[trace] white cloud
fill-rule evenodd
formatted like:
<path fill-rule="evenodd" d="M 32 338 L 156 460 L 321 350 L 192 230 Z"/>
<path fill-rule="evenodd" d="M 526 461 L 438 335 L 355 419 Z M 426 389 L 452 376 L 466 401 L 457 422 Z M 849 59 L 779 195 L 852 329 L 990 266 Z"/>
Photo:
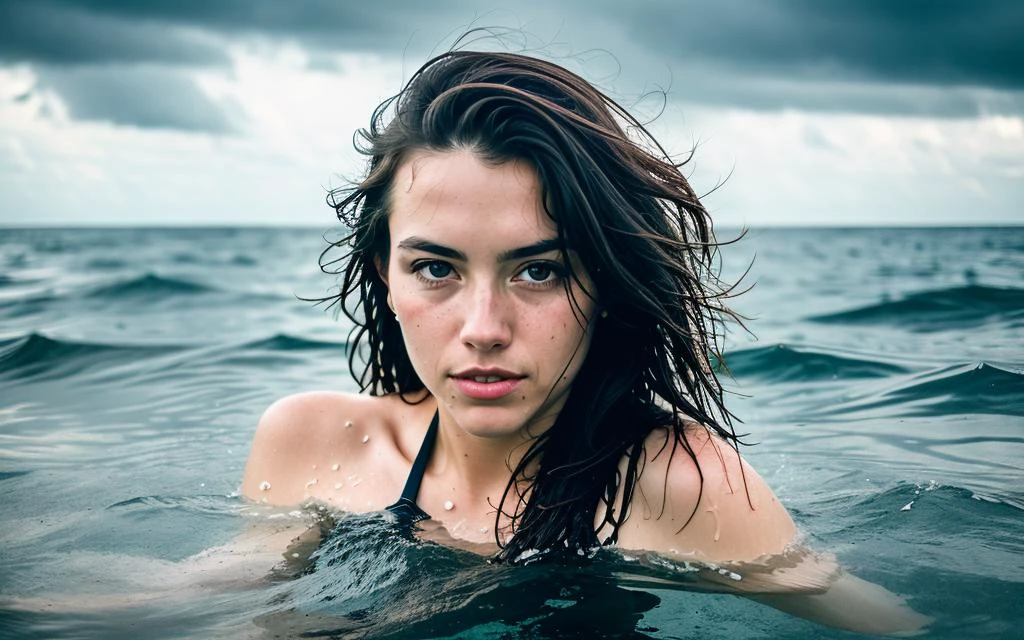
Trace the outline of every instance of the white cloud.
<path fill-rule="evenodd" d="M 342 57 L 338 63 L 353 71 L 343 76 L 308 70 L 302 50 L 287 48 L 259 52 L 241 46 L 231 49 L 235 72 L 229 76 L 212 72 L 199 75 L 197 85 L 217 104 L 233 104 L 244 116 L 244 134 L 229 137 L 115 126 L 107 123 L 70 122 L 64 117 L 46 117 L 39 108 L 40 95 L 22 103 L 5 99 L 0 107 L 0 161 L 6 169 L 0 174 L 0 216 L 5 223 L 28 224 L 330 224 L 333 215 L 323 202 L 326 188 L 342 184 L 338 174 L 356 178 L 363 167 L 351 144 L 353 130 L 366 125 L 373 106 L 401 85 L 400 67 L 371 57 L 358 56 Z M 34 86 L 34 79 L 23 69 L 5 71 L 5 78 L 17 79 L 21 88 Z"/>
<path fill-rule="evenodd" d="M 942 119 L 791 112 L 766 113 L 749 111 L 688 108 L 688 128 L 703 132 L 694 179 L 697 189 L 711 187 L 718 178 L 733 172 L 727 183 L 707 200 L 724 224 L 827 224 L 831 225 L 1021 223 L 1024 190 L 1018 178 L 1022 162 L 1018 133 L 1024 124 L 1021 118 Z"/>

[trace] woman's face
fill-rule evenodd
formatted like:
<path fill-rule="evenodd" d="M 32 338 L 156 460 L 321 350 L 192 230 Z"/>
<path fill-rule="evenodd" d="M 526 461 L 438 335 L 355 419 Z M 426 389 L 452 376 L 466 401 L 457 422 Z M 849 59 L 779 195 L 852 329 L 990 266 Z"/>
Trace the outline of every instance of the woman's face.
<path fill-rule="evenodd" d="M 468 150 L 441 152 L 420 150 L 407 157 L 396 173 L 389 195 L 390 256 L 386 271 L 390 302 L 401 325 L 407 350 L 417 374 L 437 400 L 442 422 L 477 437 L 517 439 L 542 432 L 554 422 L 589 347 L 594 304 L 575 283 L 571 286 L 577 306 L 566 293 L 567 257 L 557 250 L 557 229 L 543 209 L 538 181 L 532 168 L 523 162 L 487 163 Z M 592 289 L 578 262 L 572 266 L 588 289 Z"/>

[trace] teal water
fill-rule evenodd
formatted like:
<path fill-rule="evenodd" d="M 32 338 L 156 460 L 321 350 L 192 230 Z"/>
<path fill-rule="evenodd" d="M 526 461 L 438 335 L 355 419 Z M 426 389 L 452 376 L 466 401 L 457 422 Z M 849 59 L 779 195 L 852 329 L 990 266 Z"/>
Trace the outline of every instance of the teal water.
<path fill-rule="evenodd" d="M 622 557 L 603 552 L 588 567 L 496 567 L 465 552 L 402 537 L 380 516 L 339 517 L 325 543 L 297 570 L 199 591 L 166 583 L 177 562 L 229 541 L 254 522 L 309 518 L 308 514 L 268 514 L 243 503 L 235 494 L 257 418 L 279 396 L 315 388 L 352 389 L 345 360 L 347 326 L 299 298 L 323 296 L 335 284 L 315 266 L 324 242 L 318 229 L 9 230 L 0 235 L 0 638 L 458 637 L 849 638 L 862 636 L 817 625 L 742 597 L 712 592 L 697 572 L 674 572 L 672 586 L 637 577 L 667 578 L 663 568 L 624 569 Z M 725 274 L 739 274 L 753 261 L 745 283 L 754 287 L 733 301 L 753 334 L 732 326 L 726 339 L 731 406 L 754 444 L 743 452 L 789 508 L 813 547 L 835 554 L 848 570 L 899 594 L 933 621 L 921 638 L 1014 638 L 1024 622 L 1024 228 L 976 229 L 755 230 L 723 251 Z M 162 596 L 129 606 L 124 596 L 142 597 L 159 586 Z"/>

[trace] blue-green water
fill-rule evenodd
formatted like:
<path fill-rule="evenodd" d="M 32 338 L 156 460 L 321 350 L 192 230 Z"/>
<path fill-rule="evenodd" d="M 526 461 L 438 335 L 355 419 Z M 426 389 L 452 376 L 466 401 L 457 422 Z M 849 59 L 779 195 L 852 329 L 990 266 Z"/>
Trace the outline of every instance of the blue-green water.
<path fill-rule="evenodd" d="M 247 506 L 235 494 L 256 420 L 271 400 L 315 387 L 353 390 L 345 362 L 346 325 L 296 296 L 320 297 L 334 284 L 315 267 L 323 242 L 318 230 L 90 230 L 0 230 L 0 638 L 406 637 L 531 637 L 778 638 L 859 637 L 785 614 L 742 597 L 709 592 L 699 579 L 681 573 L 678 588 L 626 580 L 613 553 L 586 568 L 493 566 L 470 554 L 398 537 L 379 516 L 342 519 L 306 573 L 199 590 L 160 583 L 164 596 L 129 606 L 123 595 L 143 596 L 182 559 L 230 540 L 253 521 L 273 517 Z M 755 258 L 746 282 L 755 286 L 733 302 L 758 340 L 735 326 L 727 337 L 732 408 L 755 443 L 744 453 L 788 506 L 813 547 L 833 553 L 854 573 L 904 596 L 912 607 L 934 619 L 923 638 L 1013 638 L 1024 624 L 1024 228 L 975 229 L 755 230 L 723 251 L 725 273 L 738 274 Z"/>

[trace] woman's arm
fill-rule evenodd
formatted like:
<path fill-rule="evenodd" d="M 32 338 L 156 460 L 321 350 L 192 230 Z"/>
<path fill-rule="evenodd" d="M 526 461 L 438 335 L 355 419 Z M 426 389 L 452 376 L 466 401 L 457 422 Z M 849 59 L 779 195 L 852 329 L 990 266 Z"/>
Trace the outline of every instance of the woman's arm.
<path fill-rule="evenodd" d="M 698 560 L 706 562 L 742 562 L 782 553 L 796 540 L 797 530 L 787 511 L 762 479 L 739 455 L 736 450 L 702 427 L 687 427 L 685 436 L 693 458 L 667 429 L 653 432 L 647 439 L 639 477 L 626 521 L 619 530 L 619 544 L 622 548 L 657 551 L 682 560 Z"/>
<path fill-rule="evenodd" d="M 311 524 L 309 513 L 301 516 L 281 514 L 282 517 L 269 518 L 258 515 L 247 519 L 244 530 L 226 544 L 211 548 L 179 561 L 171 561 L 150 557 L 114 553 L 78 554 L 74 558 L 78 571 L 65 585 L 71 588 L 78 584 L 89 592 L 71 593 L 50 592 L 39 596 L 2 598 L 0 604 L 5 609 L 51 613 L 95 612 L 128 608 L 154 602 L 191 601 L 203 595 L 262 587 L 270 580 L 300 572 L 299 565 L 307 561 L 319 540 L 323 527 L 318 521 Z"/>
<path fill-rule="evenodd" d="M 726 591 L 746 595 L 769 606 L 825 625 L 873 634 L 907 634 L 917 632 L 931 620 L 912 610 L 899 597 L 880 586 L 863 580 L 843 570 L 831 555 L 814 552 L 799 544 L 797 528 L 782 504 L 760 476 L 739 455 L 737 451 L 705 429 L 697 427 L 685 431 L 697 465 L 678 442 L 674 452 L 668 432 L 657 432 L 648 438 L 645 462 L 627 520 L 620 531 L 619 545 L 626 549 L 654 551 L 673 560 L 712 564 L 723 570 L 704 573 Z"/>

